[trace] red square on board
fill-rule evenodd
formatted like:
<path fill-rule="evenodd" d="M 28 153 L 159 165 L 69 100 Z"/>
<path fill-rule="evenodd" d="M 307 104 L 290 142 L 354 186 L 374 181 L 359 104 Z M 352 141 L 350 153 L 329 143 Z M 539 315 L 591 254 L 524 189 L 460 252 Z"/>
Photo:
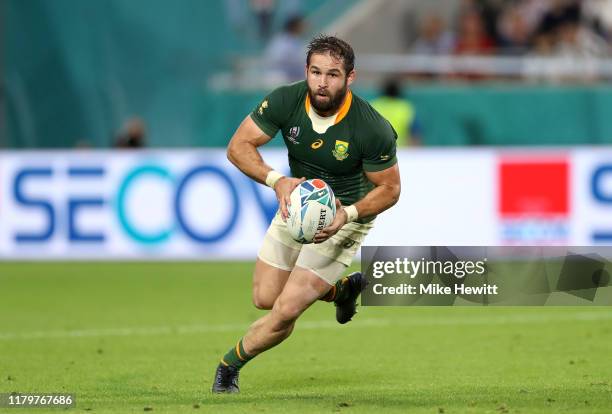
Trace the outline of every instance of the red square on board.
<path fill-rule="evenodd" d="M 499 181 L 499 211 L 502 216 L 534 216 L 538 217 L 568 215 L 570 209 L 569 204 L 569 162 L 564 158 L 557 158 L 552 159 L 514 158 L 500 161 L 498 173 Z"/>

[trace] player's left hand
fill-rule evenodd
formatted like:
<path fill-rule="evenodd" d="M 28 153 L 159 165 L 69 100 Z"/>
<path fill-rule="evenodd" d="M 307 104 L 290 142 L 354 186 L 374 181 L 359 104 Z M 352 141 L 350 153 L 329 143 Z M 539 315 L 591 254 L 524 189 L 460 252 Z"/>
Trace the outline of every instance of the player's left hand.
<path fill-rule="evenodd" d="M 336 199 L 336 214 L 333 221 L 328 227 L 324 228 L 316 234 L 313 240 L 314 243 L 321 243 L 325 241 L 331 237 L 339 231 L 341 227 L 345 225 L 347 221 L 347 215 L 338 199 Z"/>

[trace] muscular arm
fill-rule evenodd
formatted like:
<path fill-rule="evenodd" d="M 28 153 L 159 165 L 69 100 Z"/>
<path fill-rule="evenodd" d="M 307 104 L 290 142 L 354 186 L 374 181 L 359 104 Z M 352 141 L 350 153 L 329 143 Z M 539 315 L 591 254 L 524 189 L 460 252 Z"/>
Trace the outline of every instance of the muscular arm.
<path fill-rule="evenodd" d="M 231 139 L 227 151 L 227 157 L 238 169 L 251 178 L 260 183 L 265 184 L 267 175 L 273 169 L 265 163 L 257 148 L 271 140 L 271 137 L 264 133 L 248 115 L 240 125 Z M 282 217 L 286 220 L 288 216 L 288 206 L 290 203 L 290 194 L 297 185 L 305 180 L 305 177 L 299 178 L 283 177 L 274 184 L 274 190 L 278 199 Z"/>
<path fill-rule="evenodd" d="M 357 209 L 359 218 L 376 215 L 386 210 L 398 202 L 401 189 L 399 170 L 398 164 L 396 164 L 384 170 L 376 172 L 365 172 L 366 176 L 375 186 L 366 196 L 354 204 Z M 336 200 L 337 212 L 331 225 L 323 229 L 315 235 L 314 242 L 320 244 L 335 234 L 347 222 L 347 215 L 337 198 Z"/>
<path fill-rule="evenodd" d="M 375 186 L 365 197 L 354 204 L 358 211 L 360 217 L 367 217 L 381 213 L 397 203 L 399 199 L 401 187 L 398 163 L 393 166 L 381 171 L 375 172 L 365 172 L 366 176 Z"/>
<path fill-rule="evenodd" d="M 257 148 L 271 140 L 271 138 L 263 132 L 251 118 L 248 114 L 234 134 L 229 143 L 227 150 L 227 157 L 238 169 L 251 178 L 260 183 L 264 183 L 268 172 L 272 170 L 263 160 Z"/>

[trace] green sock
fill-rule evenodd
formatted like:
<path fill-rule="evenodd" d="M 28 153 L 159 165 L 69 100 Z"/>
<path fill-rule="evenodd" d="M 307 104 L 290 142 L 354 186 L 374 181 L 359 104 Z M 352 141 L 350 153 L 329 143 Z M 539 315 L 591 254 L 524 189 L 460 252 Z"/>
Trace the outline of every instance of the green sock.
<path fill-rule="evenodd" d="M 349 293 L 348 284 L 348 278 L 344 277 L 336 282 L 336 283 L 325 296 L 320 299 L 328 302 L 338 302 L 343 300 L 347 297 Z"/>
<path fill-rule="evenodd" d="M 221 361 L 224 365 L 228 366 L 232 366 L 238 369 L 240 369 L 249 361 L 255 357 L 246 353 L 243 346 L 242 338 L 233 348 L 231 348 Z"/>

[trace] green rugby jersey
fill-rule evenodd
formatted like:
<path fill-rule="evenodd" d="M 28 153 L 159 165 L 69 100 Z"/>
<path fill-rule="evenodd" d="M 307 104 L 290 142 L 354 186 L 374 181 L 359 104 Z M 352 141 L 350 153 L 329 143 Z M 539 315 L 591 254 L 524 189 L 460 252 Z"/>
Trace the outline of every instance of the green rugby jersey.
<path fill-rule="evenodd" d="M 350 90 L 332 125 L 323 133 L 316 133 L 308 113 L 312 110 L 305 80 L 290 85 L 279 87 L 268 95 L 251 113 L 251 118 L 266 134 L 272 137 L 280 130 L 288 150 L 288 156 L 292 177 L 320 178 L 327 182 L 343 205 L 351 205 L 365 196 L 374 186 L 366 177 L 364 171 L 371 172 L 381 171 L 396 164 L 396 134 L 389 122 L 384 118 L 364 100 L 352 94 Z M 375 217 L 370 217 L 357 220 L 362 223 L 370 221 Z"/>

